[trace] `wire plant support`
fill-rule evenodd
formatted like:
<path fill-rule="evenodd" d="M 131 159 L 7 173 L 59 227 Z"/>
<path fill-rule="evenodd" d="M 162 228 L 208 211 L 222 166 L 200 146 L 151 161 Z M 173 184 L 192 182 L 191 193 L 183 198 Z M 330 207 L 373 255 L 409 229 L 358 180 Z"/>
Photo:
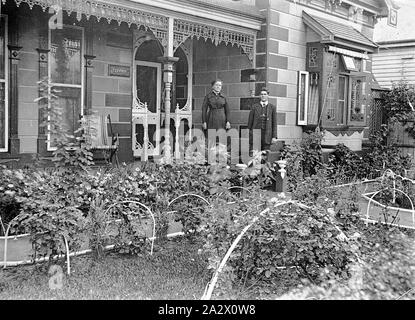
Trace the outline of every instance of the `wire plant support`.
<path fill-rule="evenodd" d="M 396 194 L 397 192 L 405 196 L 409 200 L 411 207 L 410 211 L 412 216 L 412 228 L 415 228 L 415 208 L 412 200 L 407 193 L 401 190 L 396 187 L 396 179 L 398 178 L 404 181 L 409 181 L 413 185 L 415 185 L 415 181 L 409 178 L 403 177 L 401 175 L 394 173 L 391 169 L 387 169 L 380 178 L 382 183 L 387 176 L 392 179 L 393 200 L 392 198 L 393 203 L 396 203 Z M 384 188 L 377 191 L 372 194 L 369 198 L 368 206 L 367 206 L 365 219 L 366 223 L 371 222 L 370 216 L 369 211 L 370 213 L 370 205 L 372 202 L 376 202 L 374 199 L 376 195 L 377 195 L 383 191 L 388 190 L 388 188 Z M 390 207 L 390 209 L 396 209 L 398 208 Z M 379 205 L 389 208 L 381 204 Z M 365 194 L 362 196 L 367 197 Z M 403 227 L 405 226 L 400 226 Z"/>
<path fill-rule="evenodd" d="M 109 210 L 118 205 L 121 204 L 133 203 L 138 205 L 144 208 L 148 212 L 152 219 L 153 223 L 152 233 L 152 237 L 150 238 L 151 244 L 151 250 L 150 255 L 154 254 L 153 253 L 155 236 L 155 229 L 156 223 L 154 215 L 149 208 L 145 205 L 138 201 L 132 200 L 127 200 L 119 202 L 118 202 L 111 205 L 107 208 L 104 214 L 107 215 L 109 211 Z M 107 221 L 107 227 L 109 221 Z"/>

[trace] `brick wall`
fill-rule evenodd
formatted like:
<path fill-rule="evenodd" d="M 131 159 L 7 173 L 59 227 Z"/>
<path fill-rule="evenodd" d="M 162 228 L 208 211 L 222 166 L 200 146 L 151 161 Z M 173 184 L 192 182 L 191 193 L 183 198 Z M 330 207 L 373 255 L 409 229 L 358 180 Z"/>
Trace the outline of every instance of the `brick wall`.
<path fill-rule="evenodd" d="M 133 54 L 132 41 L 132 33 L 123 23 L 120 27 L 115 23 L 108 25 L 105 21 L 94 26 L 93 53 L 96 57 L 93 62 L 94 67 L 92 81 L 92 110 L 99 114 L 110 115 L 114 131 L 120 135 L 119 157 L 120 161 L 128 161 L 132 160 L 131 119 L 132 90 L 132 78 L 133 74 L 132 65 Z M 107 72 L 110 64 L 125 66 L 130 68 L 130 77 L 110 76 Z"/>
<path fill-rule="evenodd" d="M 297 76 L 298 70 L 305 70 L 305 57 L 306 53 L 305 44 L 305 28 L 301 18 L 301 14 L 298 15 L 293 8 L 293 4 L 285 0 L 257 0 L 257 5 L 267 18 L 262 31 L 259 33 L 257 43 L 257 69 L 265 68 L 265 83 L 270 91 L 270 102 L 277 106 L 278 131 L 278 138 L 289 143 L 302 137 L 302 128 L 296 125 L 297 110 Z M 265 53 L 261 51 L 262 45 L 266 48 Z"/>
<path fill-rule="evenodd" d="M 239 129 L 242 126 L 246 126 L 249 114 L 249 110 L 246 105 L 247 99 L 251 98 L 251 89 L 255 88 L 255 83 L 250 82 L 250 76 L 253 72 L 253 67 L 251 62 L 246 55 L 242 52 L 240 48 L 222 45 L 216 46 L 209 40 L 206 42 L 203 40 L 194 40 L 194 81 L 193 90 L 194 104 L 193 121 L 196 127 L 201 127 L 201 109 L 205 95 L 211 91 L 211 82 L 217 78 L 221 79 L 223 83 L 222 93 L 227 97 L 230 109 L 230 122 L 233 128 Z"/>
<path fill-rule="evenodd" d="M 369 26 L 372 21 L 366 16 L 359 16 L 357 24 L 348 19 L 348 10 L 340 7 L 336 12 L 337 17 L 325 10 L 323 0 L 320 8 L 313 8 L 305 2 L 296 2 L 285 0 L 256 0 L 256 5 L 267 18 L 262 29 L 258 34 L 256 63 L 257 69 L 261 71 L 261 75 L 265 75 L 265 82 L 270 91 L 270 102 L 276 103 L 279 123 L 278 130 L 278 137 L 289 143 L 302 137 L 302 128 L 296 125 L 297 111 L 297 85 L 298 71 L 305 70 L 306 66 L 306 43 L 312 41 L 318 41 L 313 32 L 307 29 L 302 19 L 303 10 L 310 14 L 332 19 L 338 22 L 352 25 L 370 39 L 373 34 L 373 28 Z M 367 70 L 371 69 L 371 63 L 367 62 Z"/>

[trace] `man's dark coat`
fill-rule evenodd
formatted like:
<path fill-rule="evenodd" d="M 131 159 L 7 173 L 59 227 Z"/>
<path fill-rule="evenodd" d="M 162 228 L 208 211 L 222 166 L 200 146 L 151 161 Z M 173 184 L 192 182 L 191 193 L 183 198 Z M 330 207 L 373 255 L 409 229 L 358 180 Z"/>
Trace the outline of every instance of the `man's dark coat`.
<path fill-rule="evenodd" d="M 265 136 L 263 141 L 267 144 L 271 144 L 272 138 L 277 138 L 277 124 L 276 107 L 268 102 L 267 111 L 267 118 L 265 132 Z M 248 129 L 250 129 L 250 133 L 252 136 L 252 129 L 261 129 L 261 121 L 262 107 L 261 103 L 255 103 L 251 108 L 248 121 Z"/>

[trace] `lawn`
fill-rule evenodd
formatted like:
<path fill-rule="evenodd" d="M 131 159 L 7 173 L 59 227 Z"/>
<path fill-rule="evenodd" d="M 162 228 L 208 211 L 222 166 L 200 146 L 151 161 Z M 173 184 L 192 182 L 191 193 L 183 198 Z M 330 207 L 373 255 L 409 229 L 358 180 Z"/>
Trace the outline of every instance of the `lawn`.
<path fill-rule="evenodd" d="M 62 289 L 51 290 L 49 286 L 48 263 L 43 264 L 8 268 L 0 271 L 0 300 L 15 299 L 46 299 L 50 300 L 59 299 L 94 299 L 184 299 L 189 300 L 198 299 L 202 296 L 205 286 L 210 279 L 211 275 L 206 269 L 203 257 L 197 253 L 201 244 L 181 239 L 177 239 L 158 244 L 152 257 L 147 253 L 136 256 L 122 255 L 110 252 L 101 260 L 95 261 L 91 255 L 81 256 L 71 259 L 71 276 L 65 275 Z M 58 264 L 66 271 L 63 260 Z"/>
<path fill-rule="evenodd" d="M 202 297 L 206 284 L 210 281 L 212 274 L 207 270 L 206 257 L 198 253 L 203 243 L 188 240 L 183 238 L 176 238 L 156 245 L 153 257 L 146 253 L 137 256 L 121 255 L 114 252 L 108 252 L 102 260 L 94 260 L 91 255 L 78 256 L 71 259 L 71 276 L 64 275 L 62 289 L 51 289 L 49 284 L 50 280 L 55 274 L 49 275 L 48 271 L 50 267 L 48 263 L 15 267 L 0 270 L 0 300 L 107 300 L 198 300 Z M 268 291 L 265 287 L 259 290 L 256 284 L 240 283 L 232 288 L 221 288 L 219 297 L 217 289 L 211 299 L 275 299 L 300 283 L 298 276 L 295 271 L 282 271 L 279 278 L 275 280 L 278 284 Z M 57 264 L 66 272 L 65 262 L 61 260 Z"/>

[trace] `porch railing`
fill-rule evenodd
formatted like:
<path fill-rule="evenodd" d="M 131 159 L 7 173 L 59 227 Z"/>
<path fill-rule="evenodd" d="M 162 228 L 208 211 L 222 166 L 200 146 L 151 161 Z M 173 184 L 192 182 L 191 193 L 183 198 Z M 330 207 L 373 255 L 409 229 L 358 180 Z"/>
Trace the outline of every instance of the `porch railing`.
<path fill-rule="evenodd" d="M 163 114 L 158 114 L 149 110 L 148 107 L 147 102 L 141 102 L 138 98 L 134 104 L 132 110 L 132 137 L 133 141 L 132 144 L 134 157 L 138 157 L 143 161 L 147 161 L 149 156 L 159 155 L 160 149 L 160 130 L 157 130 L 159 122 L 162 122 Z M 174 155 L 176 159 L 180 159 L 181 155 L 180 148 L 180 129 L 183 124 L 182 120 L 188 120 L 189 131 L 187 133 L 189 141 L 191 141 L 192 135 L 192 111 L 191 104 L 187 103 L 181 108 L 177 103 L 175 111 L 171 118 L 174 122 L 175 130 L 175 148 Z M 149 140 L 149 125 L 156 125 L 155 139 L 154 143 Z M 143 142 L 138 141 L 136 126 L 138 124 L 143 124 Z M 171 129 L 167 123 L 167 130 Z"/>

